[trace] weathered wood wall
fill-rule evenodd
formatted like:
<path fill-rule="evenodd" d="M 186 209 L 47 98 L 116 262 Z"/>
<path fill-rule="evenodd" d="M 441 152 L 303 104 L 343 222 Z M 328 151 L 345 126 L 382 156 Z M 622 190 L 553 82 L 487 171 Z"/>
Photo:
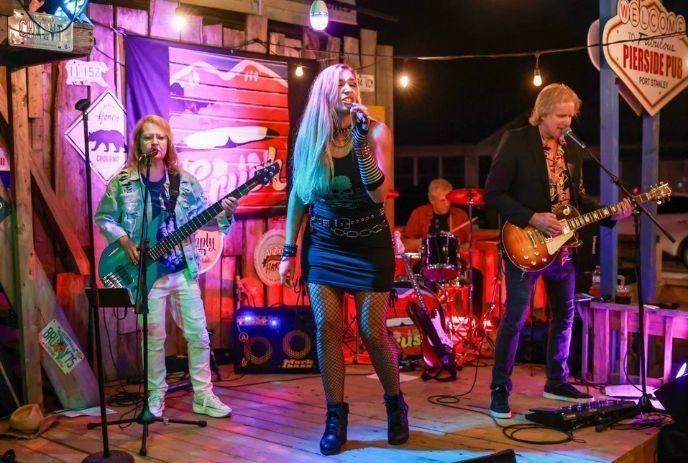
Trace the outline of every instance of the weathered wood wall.
<path fill-rule="evenodd" d="M 62 241 L 53 234 L 72 233 L 72 245 L 75 241 L 81 249 L 87 249 L 90 220 L 87 216 L 84 160 L 65 139 L 65 129 L 81 115 L 73 106 L 79 99 L 89 97 L 93 102 L 107 89 L 124 102 L 125 76 L 124 32 L 182 42 L 275 55 L 318 59 L 321 66 L 344 60 L 367 74 L 376 74 L 377 92 L 363 94 L 364 103 L 381 106 L 390 126 L 393 115 L 392 98 L 392 46 L 378 45 L 376 31 L 361 30 L 361 37 L 326 37 L 305 27 L 300 40 L 271 30 L 267 17 L 246 14 L 244 30 L 208 23 L 204 17 L 187 17 L 188 27 L 181 33 L 172 29 L 172 18 L 178 3 L 170 0 L 151 0 L 148 11 L 124 7 L 99 4 L 89 4 L 89 15 L 94 21 L 95 46 L 88 60 L 104 62 L 108 68 L 103 77 L 108 86 L 67 86 L 65 63 L 36 66 L 24 71 L 28 89 L 28 110 L 31 121 L 27 136 L 44 179 L 54 190 L 53 205 L 61 211 L 67 231 L 41 226 L 37 238 L 42 244 L 37 247 L 48 277 L 56 283 L 58 297 L 82 345 L 87 345 L 88 304 L 82 294 L 85 271 L 82 265 L 64 265 L 60 258 Z M 224 248 L 220 261 L 200 279 L 209 327 L 214 330 L 213 347 L 230 347 L 231 321 L 235 306 L 235 285 L 239 279 L 251 295 L 245 303 L 258 305 L 295 304 L 298 295 L 281 287 L 265 287 L 257 277 L 253 263 L 253 252 L 264 231 L 284 227 L 284 217 L 239 220 L 225 239 Z M 138 371 L 138 330 L 133 312 L 102 308 L 102 329 L 109 332 L 102 337 L 104 344 L 105 370 L 107 378 L 130 376 Z M 185 352 L 185 342 L 168 316 L 168 354 Z M 94 210 L 106 187 L 95 174 L 93 184 Z M 106 244 L 95 227 L 95 253 L 98 257 Z M 6 115 L 5 102 L 0 99 L 0 110 Z"/>

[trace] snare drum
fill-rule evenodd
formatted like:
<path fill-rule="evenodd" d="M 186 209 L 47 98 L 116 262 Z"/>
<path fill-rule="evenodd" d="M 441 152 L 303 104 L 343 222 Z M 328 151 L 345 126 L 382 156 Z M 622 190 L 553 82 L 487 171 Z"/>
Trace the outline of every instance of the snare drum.
<path fill-rule="evenodd" d="M 433 282 L 444 282 L 452 280 L 456 278 L 460 275 L 461 267 L 458 254 L 459 246 L 457 239 L 452 233 L 443 232 L 433 235 L 429 235 L 423 239 L 421 246 L 421 260 L 422 268 L 421 272 L 424 278 Z"/>

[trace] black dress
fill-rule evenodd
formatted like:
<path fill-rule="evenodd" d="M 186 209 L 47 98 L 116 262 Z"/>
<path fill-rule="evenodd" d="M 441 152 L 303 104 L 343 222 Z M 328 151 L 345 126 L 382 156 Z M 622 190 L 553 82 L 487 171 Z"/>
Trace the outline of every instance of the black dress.
<path fill-rule="evenodd" d="M 385 215 L 383 205 L 373 202 L 363 186 L 352 150 L 347 155 L 341 158 L 333 158 L 334 168 L 331 192 L 310 205 L 310 218 L 303 238 L 301 259 L 303 279 L 308 282 L 338 287 L 346 290 L 383 292 L 391 290 L 394 272 L 394 259 L 390 228 Z"/>

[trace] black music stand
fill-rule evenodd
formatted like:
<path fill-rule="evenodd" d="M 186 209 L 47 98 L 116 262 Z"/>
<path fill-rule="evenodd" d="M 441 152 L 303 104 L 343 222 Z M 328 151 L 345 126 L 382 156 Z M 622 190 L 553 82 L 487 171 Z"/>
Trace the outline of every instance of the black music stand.
<path fill-rule="evenodd" d="M 81 99 L 76 103 L 75 108 L 82 113 L 84 133 L 84 144 L 88 216 L 89 220 L 89 282 L 91 288 L 97 287 L 96 277 L 93 223 L 92 189 L 89 138 L 88 123 L 88 109 L 91 103 L 89 99 Z M 94 325 L 94 337 L 96 352 L 96 362 L 101 422 L 107 424 L 104 387 L 104 378 L 100 332 L 99 302 L 99 291 L 95 291 L 93 298 L 89 298 L 89 312 Z M 102 426 L 102 432 L 103 450 L 89 455 L 81 461 L 85 463 L 107 462 L 112 463 L 131 463 L 135 461 L 132 455 L 122 450 L 110 451 L 107 426 Z"/>

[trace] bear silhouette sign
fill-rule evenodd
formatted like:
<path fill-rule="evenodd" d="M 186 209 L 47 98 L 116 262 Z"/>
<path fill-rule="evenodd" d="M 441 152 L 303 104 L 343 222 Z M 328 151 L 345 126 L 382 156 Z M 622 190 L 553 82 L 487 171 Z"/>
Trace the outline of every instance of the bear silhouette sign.
<path fill-rule="evenodd" d="M 125 165 L 127 150 L 125 135 L 126 127 L 126 115 L 123 107 L 117 98 L 109 91 L 105 91 L 94 102 L 87 111 L 88 119 L 88 143 L 91 166 L 101 180 L 106 183 Z M 65 136 L 73 148 L 85 159 L 85 153 L 84 132 L 82 116 L 81 115 L 66 129 Z"/>

